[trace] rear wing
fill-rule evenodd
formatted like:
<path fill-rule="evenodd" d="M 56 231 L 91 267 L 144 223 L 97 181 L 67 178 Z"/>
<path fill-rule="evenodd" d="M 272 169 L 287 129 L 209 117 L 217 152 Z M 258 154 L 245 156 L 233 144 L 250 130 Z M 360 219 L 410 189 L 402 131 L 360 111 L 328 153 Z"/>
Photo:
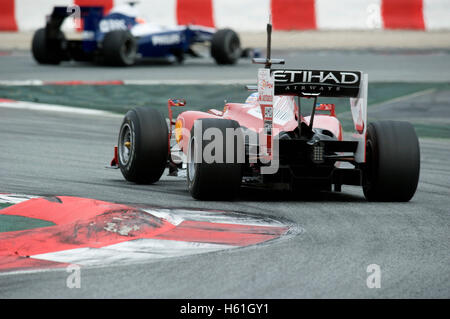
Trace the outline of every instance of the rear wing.
<path fill-rule="evenodd" d="M 82 31 L 82 47 L 84 52 L 92 52 L 97 49 L 96 40 L 96 35 L 99 28 L 99 25 L 104 15 L 104 8 L 100 6 L 58 6 L 53 8 L 52 13 L 47 17 L 47 21 L 45 29 L 46 31 L 46 37 L 48 41 L 57 40 L 59 37 L 61 26 L 66 18 L 73 16 L 77 31 Z"/>
<path fill-rule="evenodd" d="M 358 142 L 358 147 L 355 153 L 355 161 L 360 163 L 365 161 L 365 140 L 367 125 L 367 107 L 368 85 L 368 75 L 358 71 L 313 70 L 293 69 L 272 69 L 271 73 L 274 85 L 273 95 L 292 95 L 300 97 L 314 98 L 314 103 L 311 118 L 311 127 L 314 116 L 315 108 L 319 97 L 350 98 L 350 107 L 355 131 L 352 137 Z"/>
<path fill-rule="evenodd" d="M 56 31 L 60 29 L 63 22 L 67 17 L 72 16 L 79 21 L 82 30 L 87 31 L 95 32 L 98 28 L 100 21 L 104 15 L 104 8 L 101 6 L 55 6 L 52 12 L 47 18 L 47 22 L 46 26 L 47 32 L 51 33 Z"/>
<path fill-rule="evenodd" d="M 258 85 L 255 87 L 247 87 L 250 89 L 257 89 L 259 93 L 259 101 L 262 109 L 269 109 L 269 112 L 263 110 L 263 114 L 268 115 L 263 117 L 264 125 L 268 138 L 271 134 L 272 128 L 272 119 L 270 110 L 273 106 L 272 102 L 275 95 L 287 95 L 299 97 L 299 110 L 300 108 L 300 98 L 314 98 L 313 108 L 311 113 L 310 124 L 312 128 L 318 98 L 322 97 L 345 98 L 349 98 L 350 102 L 350 107 L 355 131 L 351 138 L 358 142 L 358 147 L 355 153 L 355 161 L 359 163 L 365 162 L 365 155 L 367 118 L 368 75 L 358 71 L 314 70 L 292 69 L 269 69 L 260 69 L 258 73 Z M 269 137 L 266 145 L 270 148 L 272 146 Z"/>

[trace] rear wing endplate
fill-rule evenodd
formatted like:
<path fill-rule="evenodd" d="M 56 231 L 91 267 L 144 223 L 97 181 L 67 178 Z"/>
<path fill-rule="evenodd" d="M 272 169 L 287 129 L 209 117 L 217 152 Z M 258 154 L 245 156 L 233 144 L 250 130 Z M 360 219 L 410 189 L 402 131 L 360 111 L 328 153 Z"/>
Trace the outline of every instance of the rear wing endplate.
<path fill-rule="evenodd" d="M 366 143 L 367 121 L 368 90 L 368 74 L 363 74 L 360 85 L 360 89 L 357 97 L 350 98 L 350 105 L 351 109 L 352 117 L 354 124 L 355 133 L 353 135 L 354 140 L 358 141 L 358 145 L 357 149 L 355 153 L 355 162 L 360 163 L 366 162 Z"/>
<path fill-rule="evenodd" d="M 46 29 L 51 32 L 54 31 L 59 30 L 63 22 L 67 17 L 71 16 L 81 19 L 82 27 L 84 31 L 96 31 L 98 27 L 100 21 L 104 15 L 104 8 L 101 6 L 55 6 L 51 14 L 47 19 Z"/>

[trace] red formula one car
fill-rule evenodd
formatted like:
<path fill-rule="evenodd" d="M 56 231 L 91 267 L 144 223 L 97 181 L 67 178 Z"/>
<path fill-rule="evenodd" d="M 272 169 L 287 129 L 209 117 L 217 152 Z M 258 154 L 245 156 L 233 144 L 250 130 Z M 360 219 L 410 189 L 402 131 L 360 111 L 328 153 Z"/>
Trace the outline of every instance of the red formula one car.
<path fill-rule="evenodd" d="M 283 60 L 270 58 L 270 41 L 271 27 L 269 23 L 268 28 L 268 54 L 266 59 L 254 59 L 254 63 L 263 63 L 265 67 L 258 70 L 258 85 L 247 89 L 258 91 L 251 94 L 244 103 L 226 103 L 222 111 L 212 109 L 206 112 L 184 111 L 174 120 L 172 114 L 172 107 L 183 107 L 186 102 L 181 99 L 170 99 L 168 103 L 169 111 L 168 122 L 157 109 L 140 107 L 132 109 L 126 114 L 121 127 L 112 165 L 119 168 L 126 180 L 138 183 L 156 183 L 168 166 L 171 175 L 186 169 L 187 182 L 190 193 L 195 199 L 231 199 L 237 194 L 241 186 L 262 187 L 274 189 L 340 191 L 343 184 L 362 186 L 365 197 L 371 201 L 409 201 L 415 193 L 419 179 L 420 161 L 419 142 L 413 127 L 409 122 L 381 121 L 367 124 L 367 105 L 368 75 L 358 71 L 348 71 L 272 69 L 271 64 L 284 64 Z M 336 116 L 334 104 L 317 104 L 319 97 L 349 98 L 355 131 L 351 138 L 344 139 L 341 123 Z M 305 99 L 314 100 L 310 115 L 304 117 L 301 102 Z"/>

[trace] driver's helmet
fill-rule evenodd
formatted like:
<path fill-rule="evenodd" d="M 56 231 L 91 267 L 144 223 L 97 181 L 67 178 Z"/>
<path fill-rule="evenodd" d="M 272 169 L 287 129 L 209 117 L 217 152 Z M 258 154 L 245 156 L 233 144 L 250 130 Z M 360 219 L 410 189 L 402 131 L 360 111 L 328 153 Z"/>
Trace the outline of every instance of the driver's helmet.
<path fill-rule="evenodd" d="M 253 92 L 255 93 L 250 94 L 247 98 L 245 102 L 247 104 L 253 104 L 257 102 L 258 98 L 258 92 Z"/>

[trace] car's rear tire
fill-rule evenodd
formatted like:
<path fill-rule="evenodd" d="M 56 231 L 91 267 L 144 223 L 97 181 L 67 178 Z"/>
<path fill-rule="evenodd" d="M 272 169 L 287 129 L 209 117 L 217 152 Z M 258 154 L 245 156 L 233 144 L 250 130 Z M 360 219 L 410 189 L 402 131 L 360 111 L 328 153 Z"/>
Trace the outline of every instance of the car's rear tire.
<path fill-rule="evenodd" d="M 116 30 L 107 33 L 104 37 L 102 45 L 102 49 L 103 57 L 105 64 L 113 66 L 129 66 L 134 64 L 135 62 L 137 51 L 137 44 L 136 40 L 133 36 L 129 31 L 121 30 Z"/>
<path fill-rule="evenodd" d="M 46 28 L 40 28 L 34 33 L 32 41 L 32 53 L 34 58 L 38 63 L 43 64 L 49 64 L 56 65 L 60 63 L 63 59 L 64 55 L 62 46 L 65 39 L 63 32 L 58 29 L 56 38 L 52 39 L 47 38 Z"/>
<path fill-rule="evenodd" d="M 391 121 L 381 121 L 370 123 L 367 130 L 366 165 L 364 171 L 363 193 L 368 201 L 382 201 L 405 202 L 409 201 L 414 195 L 417 188 L 420 171 L 420 149 L 418 139 L 413 127 L 409 122 Z"/>
<path fill-rule="evenodd" d="M 168 159 L 168 129 L 167 124 L 162 114 L 155 109 L 143 107 L 137 107 L 127 112 L 120 129 L 118 141 L 118 163 L 121 171 L 126 180 L 141 184 L 151 184 L 157 182 L 162 175 L 166 166 Z"/>
<path fill-rule="evenodd" d="M 187 180 L 189 191 L 193 198 L 203 200 L 226 199 L 232 199 L 238 194 L 242 180 L 242 170 L 243 164 L 242 155 L 245 159 L 244 140 L 238 122 L 232 120 L 218 119 L 201 119 L 194 122 L 187 153 L 188 155 Z M 209 129 L 216 129 L 216 133 L 220 132 L 223 139 L 222 141 L 216 140 L 220 135 L 214 135 L 214 140 L 207 140 L 203 138 L 205 131 Z M 204 151 L 207 146 L 214 142 L 217 148 L 214 148 L 213 160 L 207 159 L 202 155 L 208 155 Z M 233 129 L 236 134 L 226 136 L 227 129 Z M 229 154 L 227 162 L 227 152 L 233 151 L 234 157 Z M 222 151 L 222 156 L 217 155 L 221 153 L 215 153 Z M 195 154 L 200 155 L 196 159 Z"/>
<path fill-rule="evenodd" d="M 211 43 L 211 55 L 215 60 L 217 64 L 225 65 L 234 64 L 238 61 L 242 54 L 242 50 L 240 45 L 240 41 L 239 37 L 236 32 L 230 29 L 221 29 L 216 32 L 213 36 Z"/>

